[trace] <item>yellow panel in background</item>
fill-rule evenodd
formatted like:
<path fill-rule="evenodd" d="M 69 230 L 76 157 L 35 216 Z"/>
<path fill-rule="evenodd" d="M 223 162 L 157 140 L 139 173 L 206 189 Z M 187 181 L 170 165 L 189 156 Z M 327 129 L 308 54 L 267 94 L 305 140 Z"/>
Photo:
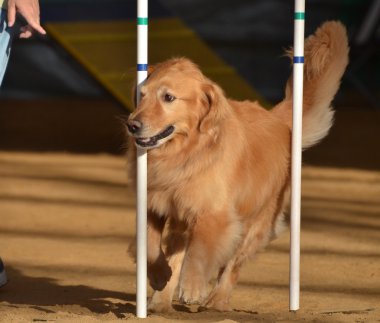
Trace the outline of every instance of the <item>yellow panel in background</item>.
<path fill-rule="evenodd" d="M 120 21 L 118 22 L 99 22 L 51 23 L 46 26 L 50 35 L 54 38 L 86 68 L 96 79 L 130 111 L 132 110 L 131 97 L 131 88 L 135 79 L 136 69 L 136 21 Z M 172 57 L 179 57 L 184 56 L 189 58 L 199 65 L 205 74 L 222 86 L 228 96 L 237 99 L 263 100 L 238 73 L 215 54 L 192 30 L 187 27 L 178 19 L 172 18 L 168 19 L 153 19 L 149 21 L 149 64 L 154 64 Z"/>

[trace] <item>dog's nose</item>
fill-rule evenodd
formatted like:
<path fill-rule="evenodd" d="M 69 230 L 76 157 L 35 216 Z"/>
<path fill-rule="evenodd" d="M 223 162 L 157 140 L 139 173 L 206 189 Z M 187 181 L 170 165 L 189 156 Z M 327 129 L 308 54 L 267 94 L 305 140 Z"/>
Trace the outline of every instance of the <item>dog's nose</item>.
<path fill-rule="evenodd" d="M 128 120 L 127 125 L 128 129 L 131 134 L 136 134 L 140 131 L 142 127 L 142 123 L 140 121 L 131 119 L 133 120 Z"/>

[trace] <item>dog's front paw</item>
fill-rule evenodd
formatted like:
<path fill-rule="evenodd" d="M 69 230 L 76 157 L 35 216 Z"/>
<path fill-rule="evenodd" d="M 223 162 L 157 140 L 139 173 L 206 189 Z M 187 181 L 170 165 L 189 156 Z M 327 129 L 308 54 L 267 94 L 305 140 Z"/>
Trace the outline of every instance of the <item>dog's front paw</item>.
<path fill-rule="evenodd" d="M 172 271 L 169 265 L 166 260 L 167 259 L 163 259 L 152 264 L 148 264 L 148 276 L 151 287 L 155 290 L 156 290 L 160 291 L 164 289 L 170 279 L 172 275 Z"/>
<path fill-rule="evenodd" d="M 229 302 L 229 298 L 227 295 L 223 295 L 223 293 L 211 293 L 204 303 L 202 304 L 201 308 L 205 308 L 223 312 L 232 311 L 232 307 L 231 307 Z"/>
<path fill-rule="evenodd" d="M 171 301 L 163 298 L 160 294 L 159 292 L 155 292 L 149 302 L 148 307 L 148 311 L 152 313 L 164 313 L 173 312 L 174 310 L 171 304 Z"/>
<path fill-rule="evenodd" d="M 185 304 L 201 304 L 207 295 L 207 290 L 206 285 L 203 281 L 202 279 L 196 279 L 195 277 L 191 277 L 186 279 L 186 278 L 181 280 L 180 284 L 179 295 L 180 302 L 184 303 Z"/>

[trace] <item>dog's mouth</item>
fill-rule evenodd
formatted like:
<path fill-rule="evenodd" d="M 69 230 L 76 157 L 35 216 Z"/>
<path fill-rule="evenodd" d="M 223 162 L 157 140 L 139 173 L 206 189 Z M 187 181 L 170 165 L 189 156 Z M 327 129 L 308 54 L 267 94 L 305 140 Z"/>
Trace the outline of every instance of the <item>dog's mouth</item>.
<path fill-rule="evenodd" d="M 175 130 L 174 126 L 170 125 L 164 130 L 158 134 L 152 137 L 144 138 L 145 137 L 140 138 L 136 138 L 135 143 L 136 141 L 136 146 L 137 145 L 144 148 L 155 148 L 159 146 L 164 142 L 163 139 L 165 139 L 171 135 L 174 131 Z"/>

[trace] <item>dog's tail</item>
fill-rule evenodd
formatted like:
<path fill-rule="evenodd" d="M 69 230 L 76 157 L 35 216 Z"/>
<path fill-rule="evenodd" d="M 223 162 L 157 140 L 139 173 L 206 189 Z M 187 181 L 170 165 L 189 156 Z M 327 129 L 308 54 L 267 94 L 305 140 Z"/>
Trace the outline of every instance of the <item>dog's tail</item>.
<path fill-rule="evenodd" d="M 339 87 L 341 78 L 348 63 L 348 55 L 349 51 L 347 35 L 345 27 L 339 22 L 332 21 L 325 23 L 317 29 L 314 35 L 309 36 L 305 41 L 304 78 L 304 83 L 302 147 L 307 148 L 317 143 L 327 135 L 330 128 L 332 126 L 334 113 L 331 107 L 331 103 Z M 286 122 L 292 130 L 292 78 L 291 76 L 286 85 L 286 98 L 271 111 Z M 287 54 L 293 58 L 293 52 L 291 49 Z"/>

